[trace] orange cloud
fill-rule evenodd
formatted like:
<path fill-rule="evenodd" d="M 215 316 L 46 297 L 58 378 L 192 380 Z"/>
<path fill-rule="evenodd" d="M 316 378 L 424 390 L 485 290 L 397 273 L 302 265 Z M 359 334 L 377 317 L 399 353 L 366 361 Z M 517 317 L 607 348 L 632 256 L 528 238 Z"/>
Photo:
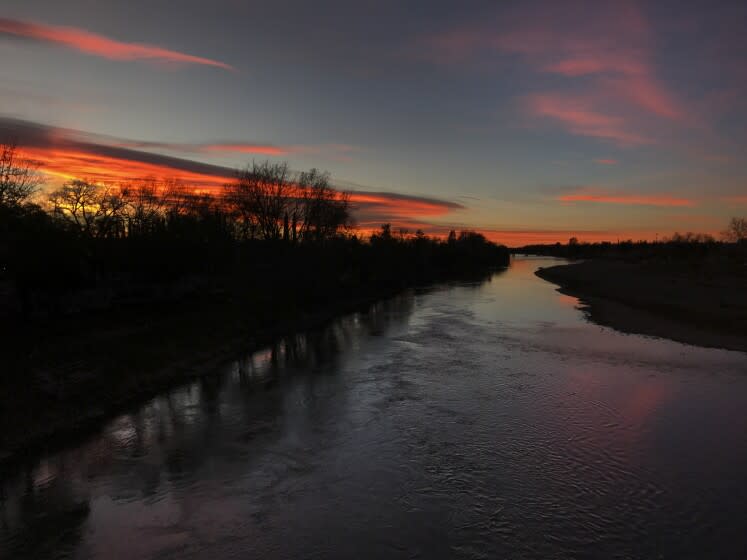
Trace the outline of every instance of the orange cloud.
<path fill-rule="evenodd" d="M 252 154 L 276 157 L 295 154 L 312 155 L 334 159 L 344 159 L 352 152 L 357 151 L 356 147 L 344 144 L 299 145 L 282 146 L 263 143 L 227 142 L 205 143 L 177 143 L 131 140 L 108 136 L 88 133 L 76 130 L 42 125 L 28 121 L 4 117 L 0 117 L 0 141 L 7 140 L 32 148 L 52 148 L 74 152 L 98 154 L 109 156 L 127 161 L 161 164 L 165 162 L 175 170 L 190 172 L 196 171 L 204 175 L 216 174 L 223 177 L 233 177 L 235 170 L 179 157 L 173 157 L 164 153 L 175 153 L 194 156 L 199 155 Z M 139 167 L 133 164 L 132 169 L 136 173 Z"/>
<path fill-rule="evenodd" d="M 150 178 L 161 179 L 175 179 L 192 188 L 217 192 L 236 177 L 236 169 L 134 148 L 157 149 L 198 153 L 228 150 L 236 150 L 242 153 L 258 153 L 268 155 L 278 155 L 290 152 L 284 148 L 258 144 L 168 144 L 152 142 L 135 142 L 100 136 L 13 119 L 0 117 L 0 141 L 17 141 L 25 156 L 38 162 L 42 171 L 58 182 L 76 178 L 117 184 Z M 398 193 L 369 191 L 357 185 L 342 185 L 349 193 L 355 216 L 361 221 L 375 223 L 377 228 L 381 223 L 412 220 L 423 217 L 439 217 L 464 208 L 460 204 L 431 197 L 408 195 Z"/>
<path fill-rule="evenodd" d="M 605 165 L 615 165 L 619 163 L 618 160 L 609 158 L 600 158 L 593 160 L 597 163 Z"/>
<path fill-rule="evenodd" d="M 122 150 L 109 153 L 104 149 L 97 150 L 83 147 L 23 147 L 24 156 L 39 162 L 43 172 L 58 179 L 67 180 L 78 178 L 109 183 L 126 183 L 151 177 L 156 179 L 173 178 L 197 190 L 220 192 L 226 184 L 233 180 L 234 170 L 167 157 L 155 158 L 153 154 L 131 150 Z M 460 204 L 433 198 L 386 192 L 349 191 L 354 216 L 365 233 L 379 228 L 382 223 L 394 223 L 396 228 L 405 227 L 414 230 L 424 226 L 416 219 L 438 217 L 463 208 Z"/>
<path fill-rule="evenodd" d="M 351 159 L 349 154 L 359 150 L 354 146 L 343 144 L 301 145 L 277 146 L 270 145 L 235 143 L 221 143 L 217 144 L 212 144 L 196 146 L 191 147 L 209 153 L 244 153 L 268 155 L 268 156 L 299 155 L 327 156 L 334 160 L 348 161 Z"/>
<path fill-rule="evenodd" d="M 370 219 L 370 215 L 374 214 L 391 219 L 400 219 L 404 217 L 438 217 L 464 208 L 461 204 L 438 199 L 384 192 L 351 191 L 351 200 L 358 208 L 360 212 Z M 372 221 L 380 221 L 380 218 Z"/>
<path fill-rule="evenodd" d="M 4 18 L 0 18 L 0 34 L 4 34 L 26 38 L 41 42 L 60 45 L 73 50 L 108 59 L 124 61 L 141 60 L 183 64 L 194 64 L 211 66 L 229 70 L 234 69 L 228 64 L 207 58 L 195 56 L 151 45 L 136 43 L 128 43 L 115 40 L 81 29 L 70 27 L 53 26 Z"/>
<path fill-rule="evenodd" d="M 32 148 L 24 147 L 23 151 L 25 156 L 39 163 L 42 171 L 47 174 L 67 180 L 76 178 L 96 181 L 117 183 L 133 181 L 150 177 L 159 178 L 176 178 L 189 185 L 199 188 L 210 188 L 221 187 L 229 181 L 233 174 L 229 169 L 223 174 L 200 173 L 165 163 L 154 163 L 121 156 L 117 157 L 80 149 L 62 148 Z"/>
<path fill-rule="evenodd" d="M 695 206 L 695 201 L 687 198 L 678 197 L 667 195 L 655 195 L 608 192 L 604 190 L 591 187 L 583 187 L 572 192 L 559 195 L 557 199 L 562 202 L 587 202 L 612 204 L 650 206 L 671 207 L 690 207 Z"/>

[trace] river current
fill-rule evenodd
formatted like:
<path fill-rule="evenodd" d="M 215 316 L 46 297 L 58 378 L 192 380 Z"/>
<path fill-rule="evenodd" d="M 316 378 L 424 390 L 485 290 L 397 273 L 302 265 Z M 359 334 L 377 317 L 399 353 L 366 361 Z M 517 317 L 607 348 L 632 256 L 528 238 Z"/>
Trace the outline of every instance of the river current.
<path fill-rule="evenodd" d="M 551 259 L 515 258 L 509 268 L 482 282 L 454 283 L 412 292 L 373 305 L 368 311 L 343 317 L 325 328 L 281 340 L 269 348 L 232 359 L 194 383 L 176 388 L 107 423 L 96 432 L 65 442 L 20 470 L 0 474 L 0 557 L 98 559 L 351 558 L 747 558 L 747 354 L 687 345 L 661 339 L 625 334 L 589 322 L 578 302 L 532 274 L 537 267 L 558 263 Z"/>

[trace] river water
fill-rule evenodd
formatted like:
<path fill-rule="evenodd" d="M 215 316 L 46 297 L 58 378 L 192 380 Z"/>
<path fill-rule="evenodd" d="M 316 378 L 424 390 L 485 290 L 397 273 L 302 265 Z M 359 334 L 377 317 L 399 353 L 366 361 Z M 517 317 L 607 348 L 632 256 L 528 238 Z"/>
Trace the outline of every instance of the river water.
<path fill-rule="evenodd" d="M 188 559 L 207 558 L 746 558 L 747 549 L 747 354 L 694 347 L 660 339 L 623 334 L 588 322 L 576 299 L 562 295 L 532 273 L 538 267 L 557 263 L 550 259 L 516 258 L 509 269 L 483 282 L 444 285 L 375 304 L 369 311 L 345 317 L 324 329 L 279 341 L 274 347 L 234 360 L 199 381 L 164 394 L 21 470 L 4 475 L 0 497 L 0 557 L 16 558 Z"/>

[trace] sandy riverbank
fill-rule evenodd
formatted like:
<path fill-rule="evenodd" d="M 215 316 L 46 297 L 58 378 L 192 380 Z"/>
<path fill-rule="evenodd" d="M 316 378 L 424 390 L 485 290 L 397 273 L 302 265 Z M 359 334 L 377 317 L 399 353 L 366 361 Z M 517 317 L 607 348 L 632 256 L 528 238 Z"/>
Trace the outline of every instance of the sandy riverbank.
<path fill-rule="evenodd" d="M 542 268 L 536 272 L 537 276 L 560 286 L 560 291 L 581 299 L 591 320 L 621 331 L 655 336 L 695 345 L 747 351 L 747 294 L 745 277 L 715 266 L 662 263 L 631 263 L 618 261 L 592 260 L 579 263 Z"/>

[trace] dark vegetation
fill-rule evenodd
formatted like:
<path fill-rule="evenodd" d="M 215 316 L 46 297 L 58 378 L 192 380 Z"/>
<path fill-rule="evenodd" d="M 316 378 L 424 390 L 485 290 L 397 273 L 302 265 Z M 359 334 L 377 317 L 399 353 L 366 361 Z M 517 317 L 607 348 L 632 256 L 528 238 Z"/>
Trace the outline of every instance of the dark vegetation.
<path fill-rule="evenodd" d="M 13 146 L 4 146 L 0 190 L 0 263 L 4 296 L 0 303 L 1 311 L 24 319 L 68 315 L 95 309 L 106 310 L 134 304 L 153 304 L 193 294 L 219 293 L 242 299 L 261 293 L 263 301 L 272 300 L 274 306 L 292 306 L 321 303 L 341 293 L 394 288 L 509 264 L 507 251 L 474 232 L 452 233 L 446 241 L 427 237 L 422 232 L 393 234 L 386 224 L 366 241 L 353 231 L 349 196 L 330 187 L 329 176 L 316 170 L 293 174 L 285 164 L 256 163 L 242 172 L 218 195 L 196 192 L 174 182 L 143 181 L 137 184 L 110 187 L 74 179 L 48 195 L 43 206 L 30 202 L 39 178 L 28 162 L 18 162 Z"/>
<path fill-rule="evenodd" d="M 511 249 L 512 253 L 550 256 L 574 259 L 617 259 L 629 261 L 688 262 L 720 262 L 725 265 L 732 264 L 738 267 L 743 266 L 747 260 L 747 218 L 733 217 L 719 240 L 708 234 L 688 232 L 684 234 L 676 233 L 657 242 L 628 240 L 615 242 L 603 242 L 589 243 L 579 242 L 577 238 L 571 238 L 567 244 L 562 243 L 530 245 Z"/>
<path fill-rule="evenodd" d="M 535 273 L 540 277 L 561 286 L 561 291 L 580 298 L 588 304 L 587 311 L 593 320 L 623 331 L 659 336 L 691 344 L 747 351 L 747 244 L 747 219 L 732 218 L 720 241 L 707 234 L 676 234 L 659 242 L 580 243 L 573 238 L 566 244 L 527 246 L 513 251 L 517 252 L 579 259 L 577 263 L 541 268 Z"/>
<path fill-rule="evenodd" d="M 253 163 L 217 194 L 198 192 L 173 181 L 142 180 L 133 184 L 110 186 L 74 179 L 42 197 L 40 175 L 32 162 L 22 160 L 13 145 L 0 146 L 0 337 L 5 364 L 0 380 L 0 455 L 32 438 L 104 414 L 109 406 L 147 395 L 191 374 L 238 343 L 245 349 L 289 330 L 306 328 L 352 308 L 418 284 L 486 273 L 509 262 L 509 251 L 474 232 L 453 232 L 445 241 L 403 231 L 394 233 L 388 224 L 366 239 L 353 228 L 349 195 L 332 188 L 328 174 L 314 170 L 294 174 L 285 164 Z"/>

